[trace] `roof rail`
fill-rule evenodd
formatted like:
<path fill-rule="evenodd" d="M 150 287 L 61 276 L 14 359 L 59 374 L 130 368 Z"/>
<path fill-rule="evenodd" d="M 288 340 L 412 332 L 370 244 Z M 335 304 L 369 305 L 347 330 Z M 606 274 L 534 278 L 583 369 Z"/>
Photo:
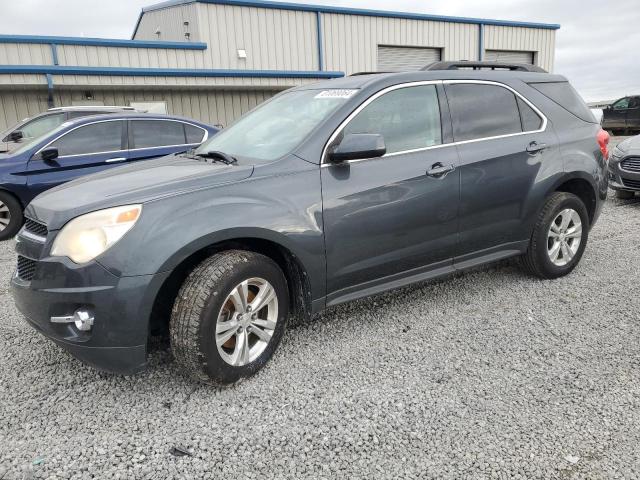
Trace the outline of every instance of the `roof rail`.
<path fill-rule="evenodd" d="M 428 64 L 420 70 L 424 71 L 445 70 L 454 70 L 467 69 L 480 70 L 484 69 L 497 70 L 505 70 L 525 72 L 548 73 L 547 71 L 535 65 L 520 63 L 509 63 L 493 61 L 441 61 Z"/>
<path fill-rule="evenodd" d="M 368 71 L 364 71 L 362 72 L 358 72 L 350 74 L 349 76 L 358 76 L 369 75 L 380 74 L 391 73 L 393 72 L 376 71 L 366 72 Z"/>

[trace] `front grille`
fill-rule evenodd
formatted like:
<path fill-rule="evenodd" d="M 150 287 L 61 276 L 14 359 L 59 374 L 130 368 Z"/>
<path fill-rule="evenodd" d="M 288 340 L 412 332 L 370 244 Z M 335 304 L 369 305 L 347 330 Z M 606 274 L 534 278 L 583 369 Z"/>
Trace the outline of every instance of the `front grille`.
<path fill-rule="evenodd" d="M 37 261 L 22 256 L 18 256 L 17 272 L 20 279 L 27 281 L 31 281 L 34 277 L 36 269 Z"/>
<path fill-rule="evenodd" d="M 47 226 L 43 224 L 30 219 L 26 217 L 24 227 L 25 231 L 40 237 L 47 237 L 48 233 Z"/>
<path fill-rule="evenodd" d="M 623 184 L 628 187 L 636 189 L 640 189 L 640 180 L 632 180 L 623 178 Z"/>
<path fill-rule="evenodd" d="M 640 157 L 630 157 L 620 162 L 620 166 L 623 170 L 631 172 L 640 173 Z"/>

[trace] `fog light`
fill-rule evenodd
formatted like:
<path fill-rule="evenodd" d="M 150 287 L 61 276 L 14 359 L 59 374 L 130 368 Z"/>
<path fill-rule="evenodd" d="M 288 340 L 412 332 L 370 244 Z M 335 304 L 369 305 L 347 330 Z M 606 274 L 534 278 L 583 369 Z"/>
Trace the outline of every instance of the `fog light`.
<path fill-rule="evenodd" d="M 92 327 L 94 322 L 94 318 L 93 314 L 89 311 L 85 309 L 77 309 L 72 316 L 54 316 L 50 318 L 50 323 L 60 323 L 64 324 L 69 323 L 73 323 L 79 331 L 90 331 Z"/>

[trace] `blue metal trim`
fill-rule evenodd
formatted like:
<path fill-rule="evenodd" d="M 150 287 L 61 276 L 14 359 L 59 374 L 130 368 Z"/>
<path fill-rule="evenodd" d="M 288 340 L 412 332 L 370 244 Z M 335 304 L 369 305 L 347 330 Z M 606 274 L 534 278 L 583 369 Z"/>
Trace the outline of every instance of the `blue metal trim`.
<path fill-rule="evenodd" d="M 199 42 L 175 42 L 153 41 L 115 39 L 90 38 L 78 37 L 41 36 L 23 35 L 0 35 L 0 43 L 10 43 L 33 44 L 52 43 L 60 45 L 75 45 L 106 46 L 132 48 L 145 48 L 203 50 L 207 49 L 207 44 Z"/>
<path fill-rule="evenodd" d="M 59 65 L 59 60 L 58 55 L 57 46 L 55 43 L 51 43 L 50 45 L 51 49 L 53 65 Z"/>
<path fill-rule="evenodd" d="M 319 60 L 318 65 L 318 69 L 323 72 L 324 68 L 324 62 L 323 31 L 322 13 L 318 10 L 316 13 L 318 51 L 318 58 Z"/>
<path fill-rule="evenodd" d="M 479 27 L 478 49 L 478 59 L 479 61 L 483 61 L 484 57 L 484 24 L 480 24 Z"/>
<path fill-rule="evenodd" d="M 272 70 L 235 70 L 177 69 L 154 68 L 106 67 L 60 66 L 33 65 L 0 65 L 0 74 L 34 74 L 67 75 L 101 75 L 124 76 L 157 76 L 180 77 L 236 77 L 259 78 L 305 78 L 326 79 L 343 77 L 345 73 L 334 71 L 294 71 Z"/>
<path fill-rule="evenodd" d="M 457 17 L 415 13 L 341 7 L 335 7 L 318 5 L 267 1 L 269 0 L 195 0 L 200 3 L 205 3 L 276 9 L 327 13 L 381 17 L 398 18 L 473 24 L 483 24 L 487 25 L 551 29 L 555 30 L 560 28 L 560 24 L 554 24 L 486 19 L 467 17 Z M 174 0 L 143 8 L 143 12 L 147 12 L 170 7 L 194 2 L 194 0 Z"/>

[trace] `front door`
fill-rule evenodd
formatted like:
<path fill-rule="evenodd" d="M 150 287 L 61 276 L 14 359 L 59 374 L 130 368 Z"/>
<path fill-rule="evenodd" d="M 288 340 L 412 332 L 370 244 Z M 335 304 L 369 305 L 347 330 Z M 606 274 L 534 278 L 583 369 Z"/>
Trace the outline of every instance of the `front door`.
<path fill-rule="evenodd" d="M 606 128 L 613 129 L 621 129 L 626 128 L 626 119 L 630 101 L 631 100 L 629 97 L 623 98 L 617 101 L 603 112 L 604 117 L 604 121 L 603 123 Z"/>
<path fill-rule="evenodd" d="M 28 169 L 28 185 L 34 196 L 53 187 L 79 177 L 93 173 L 118 165 L 127 160 L 126 141 L 126 122 L 121 120 L 110 120 L 97 122 L 80 126 L 64 134 L 43 148 L 56 148 L 58 152 L 58 157 L 52 160 L 43 160 L 39 152 L 30 159 Z"/>
<path fill-rule="evenodd" d="M 388 284 L 414 274 L 418 275 L 432 269 L 450 267 L 457 242 L 457 215 L 459 192 L 459 177 L 455 147 L 442 145 L 441 119 L 436 84 L 411 85 L 397 86 L 373 97 L 346 125 L 338 138 L 351 133 L 375 133 L 383 136 L 387 149 L 386 155 L 378 158 L 348 161 L 335 165 L 324 163 L 321 169 L 325 236 L 326 244 L 328 305 L 381 284 Z M 449 172 L 437 174 L 439 167 L 451 168 Z"/>

